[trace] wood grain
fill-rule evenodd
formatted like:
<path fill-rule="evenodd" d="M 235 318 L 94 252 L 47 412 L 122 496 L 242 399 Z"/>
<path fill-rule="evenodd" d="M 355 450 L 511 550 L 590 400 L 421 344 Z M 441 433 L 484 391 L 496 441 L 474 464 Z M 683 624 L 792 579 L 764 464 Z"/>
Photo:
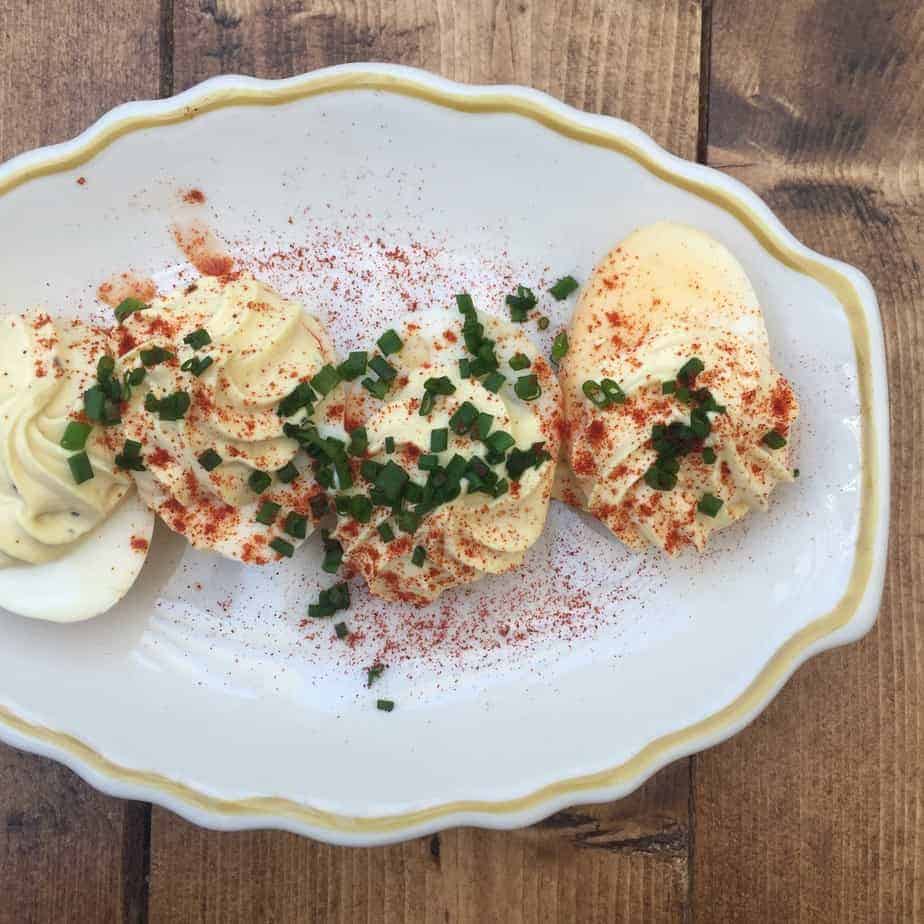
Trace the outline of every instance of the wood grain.
<path fill-rule="evenodd" d="M 924 175 L 921 164 L 924 118 L 920 62 L 924 9 L 913 3 L 854 5 L 850 17 L 837 2 L 740 5 L 722 0 L 716 4 L 712 43 L 709 159 L 758 189 L 791 229 L 811 246 L 858 265 L 869 274 L 878 293 L 886 331 L 890 381 L 894 478 L 890 559 L 886 596 L 877 627 L 862 643 L 827 654 L 805 666 L 755 725 L 726 744 L 695 759 L 694 908 L 706 920 L 789 921 L 907 921 L 924 919 L 924 630 L 922 612 L 924 475 L 919 447 L 924 311 L 918 255 L 924 247 Z M 786 54 L 752 54 L 755 46 L 787 49 Z"/>
<path fill-rule="evenodd" d="M 544 90 L 582 109 L 621 116 L 638 124 L 673 152 L 692 158 L 696 153 L 700 60 L 700 5 L 692 0 L 372 0 L 365 2 L 310 0 L 280 4 L 264 0 L 175 0 L 175 86 L 177 90 L 219 73 L 245 73 L 268 77 L 285 76 L 323 66 L 355 61 L 385 61 L 421 67 L 467 83 L 518 83 Z"/>
<path fill-rule="evenodd" d="M 115 920 L 140 920 L 145 913 L 144 876 L 149 808 L 135 803 L 126 803 L 99 795 L 68 770 L 42 758 L 21 754 L 0 744 L 0 922 L 107 922 Z M 156 96 L 159 87 L 158 8 L 142 0 L 121 0 L 100 5 L 91 17 L 83 3 L 33 3 L 28 0 L 0 0 L 0 161 L 31 147 L 71 138 L 112 106 L 132 98 Z"/>
<path fill-rule="evenodd" d="M 461 829 L 401 846 L 372 850 L 335 849 L 278 833 L 217 834 L 196 829 L 155 808 L 152 831 L 151 914 L 153 920 L 210 920 L 451 921 L 458 922 L 562 920 L 679 921 L 687 907 L 689 763 L 684 761 L 663 773 L 629 801 L 564 813 L 542 825 L 512 834 Z M 276 77 L 352 60 L 387 60 L 420 66 L 469 82 L 517 82 L 541 88 L 581 108 L 621 115 L 646 127 L 663 145 L 691 157 L 697 148 L 700 9 L 694 2 L 646 2 L 413 2 L 330 3 L 200 2 L 178 0 L 175 9 L 175 88 L 179 90 L 216 73 L 236 71 Z"/>
<path fill-rule="evenodd" d="M 688 761 L 682 761 L 666 769 L 634 796 L 622 802 L 564 812 L 535 827 L 511 833 L 461 829 L 387 848 L 353 849 L 331 847 L 294 836 L 272 832 L 219 834 L 194 827 L 161 810 L 155 810 L 152 833 L 151 920 L 227 922 L 236 921 L 421 922 L 630 921 L 679 921 L 683 917 L 687 894 L 688 829 L 687 824 Z"/>

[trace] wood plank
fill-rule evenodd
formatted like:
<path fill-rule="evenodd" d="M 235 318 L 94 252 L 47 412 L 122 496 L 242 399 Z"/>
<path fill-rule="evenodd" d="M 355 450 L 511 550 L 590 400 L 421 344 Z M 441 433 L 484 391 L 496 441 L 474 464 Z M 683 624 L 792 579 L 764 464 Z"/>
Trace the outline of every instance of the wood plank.
<path fill-rule="evenodd" d="M 756 188 L 795 233 L 811 246 L 860 266 L 869 274 L 878 293 L 886 330 L 892 405 L 893 517 L 887 590 L 877 628 L 859 644 L 827 654 L 805 666 L 752 728 L 694 762 L 694 914 L 704 920 L 869 922 L 924 919 L 924 625 L 922 620 L 924 476 L 918 442 L 923 417 L 919 390 L 924 370 L 924 302 L 918 253 L 924 248 L 924 104 L 920 92 L 920 48 L 924 34 L 924 8 L 911 2 L 856 5 L 847 16 L 837 2 L 742 5 L 719 0 L 713 24 L 709 159 Z M 787 48 L 787 54 L 753 54 L 756 47 Z"/>
<path fill-rule="evenodd" d="M 140 919 L 144 910 L 144 869 L 149 808 L 136 803 L 126 803 L 99 795 L 68 770 L 47 760 L 0 746 L 0 922 L 60 921 L 99 922 Z M 134 98 L 157 96 L 159 84 L 159 9 L 144 0 L 113 0 L 88 14 L 86 4 L 69 0 L 44 5 L 23 0 L 0 0 L 0 161 L 35 146 L 63 140 L 74 135 L 115 104 Z"/>
<path fill-rule="evenodd" d="M 678 921 L 684 916 L 687 899 L 689 763 L 685 760 L 665 771 L 634 797 L 614 805 L 577 809 L 528 830 L 510 833 L 460 830 L 398 846 L 371 850 L 337 849 L 278 833 L 218 834 L 197 829 L 156 808 L 152 828 L 151 917 L 155 920 L 244 920 L 533 921 L 537 920 Z M 538 87 L 583 108 L 622 116 L 641 124 L 672 151 L 695 156 L 698 123 L 700 7 L 684 0 L 578 0 L 452 2 L 448 0 L 396 0 L 341 4 L 315 0 L 281 6 L 262 0 L 252 2 L 175 0 L 175 88 L 179 90 L 219 72 L 240 72 L 281 77 L 326 65 L 358 60 L 386 60 L 424 67 L 468 82 L 516 82 Z"/>
<path fill-rule="evenodd" d="M 637 124 L 675 153 L 692 158 L 696 155 L 701 23 L 699 3 L 677 0 L 401 0 L 335 3 L 328 0 L 275 4 L 266 0 L 175 0 L 175 87 L 177 91 L 219 73 L 245 73 L 265 77 L 287 76 L 323 66 L 356 61 L 384 61 L 422 67 L 457 80 L 474 83 L 513 83 L 534 86 L 583 109 L 620 116 Z"/>
<path fill-rule="evenodd" d="M 194 827 L 162 810 L 155 809 L 152 832 L 151 919 L 157 921 L 246 922 L 308 920 L 331 922 L 515 922 L 552 920 L 668 922 L 682 920 L 687 897 L 688 815 L 688 761 L 681 761 L 666 769 L 640 791 L 622 802 L 565 811 L 532 828 L 510 833 L 462 829 L 386 848 L 358 849 L 336 848 L 278 832 L 215 833 Z"/>

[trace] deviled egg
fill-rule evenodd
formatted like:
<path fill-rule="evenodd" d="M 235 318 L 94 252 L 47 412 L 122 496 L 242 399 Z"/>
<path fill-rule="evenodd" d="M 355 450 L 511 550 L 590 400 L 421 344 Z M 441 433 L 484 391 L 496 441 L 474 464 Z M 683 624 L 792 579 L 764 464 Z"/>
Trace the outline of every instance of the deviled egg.
<path fill-rule="evenodd" d="M 638 550 L 652 544 L 673 555 L 688 545 L 703 550 L 709 535 L 757 509 L 763 510 L 776 483 L 793 480 L 788 439 L 799 408 L 790 383 L 773 367 L 765 322 L 756 294 L 741 265 L 725 247 L 699 230 L 663 221 L 635 232 L 603 259 L 584 288 L 570 328 L 570 350 L 560 369 L 569 432 L 565 455 L 571 477 L 561 490 L 562 498 L 587 509 L 627 545 Z"/>

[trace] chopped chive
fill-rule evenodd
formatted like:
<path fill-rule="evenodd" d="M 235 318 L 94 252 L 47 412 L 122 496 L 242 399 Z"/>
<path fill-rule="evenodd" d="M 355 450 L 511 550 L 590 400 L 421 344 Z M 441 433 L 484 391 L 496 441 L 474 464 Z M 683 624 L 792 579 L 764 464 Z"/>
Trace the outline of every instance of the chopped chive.
<path fill-rule="evenodd" d="M 430 448 L 431 452 L 439 453 L 446 450 L 448 446 L 448 428 L 438 428 L 431 431 L 430 436 Z"/>
<path fill-rule="evenodd" d="M 385 664 L 377 663 L 367 669 L 367 688 L 372 686 L 373 683 L 381 677 L 385 669 Z"/>
<path fill-rule="evenodd" d="M 477 418 L 478 412 L 475 406 L 466 400 L 459 407 L 449 419 L 450 426 L 456 434 L 463 435 L 469 431 Z"/>
<path fill-rule="evenodd" d="M 528 314 L 536 305 L 538 300 L 532 290 L 519 284 L 515 294 L 507 295 L 505 300 L 510 310 L 510 318 L 512 322 L 523 323 L 528 319 Z"/>
<path fill-rule="evenodd" d="M 605 377 L 600 384 L 602 390 L 609 403 L 614 404 L 623 404 L 626 400 L 626 396 L 620 385 L 613 380 Z"/>
<path fill-rule="evenodd" d="M 336 368 L 330 364 L 326 364 L 311 380 L 311 385 L 321 396 L 325 396 L 331 392 L 340 382 L 340 375 Z"/>
<path fill-rule="evenodd" d="M 105 394 L 100 387 L 96 385 L 87 390 L 84 394 L 84 413 L 90 421 L 102 422 L 104 418 L 104 410 L 106 399 Z"/>
<path fill-rule="evenodd" d="M 84 450 L 71 455 L 68 459 L 68 465 L 75 483 L 79 485 L 93 478 L 94 474 L 88 454 Z"/>
<path fill-rule="evenodd" d="M 380 536 L 385 543 L 390 543 L 395 538 L 393 529 L 387 521 L 378 524 L 377 530 Z"/>
<path fill-rule="evenodd" d="M 64 449 L 74 452 L 84 449 L 89 435 L 92 430 L 92 426 L 78 421 L 69 421 L 65 428 L 60 441 L 60 446 Z"/>
<path fill-rule="evenodd" d="M 421 454 L 417 461 L 418 466 L 421 470 L 428 471 L 434 470 L 438 467 L 439 461 L 439 457 L 434 454 Z"/>
<path fill-rule="evenodd" d="M 368 446 L 368 435 L 365 427 L 358 427 L 350 432 L 350 441 L 348 449 L 349 454 L 355 456 L 362 456 L 366 453 Z"/>
<path fill-rule="evenodd" d="M 576 279 L 570 275 L 566 275 L 555 282 L 553 286 L 547 291 L 558 301 L 564 300 L 580 287 Z"/>
<path fill-rule="evenodd" d="M 484 441 L 490 432 L 494 419 L 493 415 L 484 412 L 479 414 L 476 423 L 476 432 L 479 440 Z"/>
<path fill-rule="evenodd" d="M 551 358 L 553 362 L 558 363 L 562 360 L 567 353 L 569 348 L 569 341 L 566 332 L 562 331 L 555 338 L 552 345 Z"/>
<path fill-rule="evenodd" d="M 387 436 L 384 441 L 386 454 L 393 454 L 395 450 L 395 439 L 391 436 Z"/>
<path fill-rule="evenodd" d="M 498 372 L 493 372 L 482 379 L 482 384 L 485 389 L 493 393 L 497 393 L 506 380 L 505 376 Z"/>
<path fill-rule="evenodd" d="M 514 390 L 516 394 L 521 400 L 530 401 L 537 399 L 541 394 L 541 388 L 539 384 L 537 375 L 533 374 L 529 374 L 518 378 L 514 386 Z"/>
<path fill-rule="evenodd" d="M 250 475 L 248 479 L 248 485 L 256 494 L 261 494 L 270 487 L 272 480 L 269 474 L 260 470 L 255 470 Z"/>
<path fill-rule="evenodd" d="M 426 417 L 432 412 L 435 404 L 435 394 L 428 392 L 426 392 L 420 402 L 419 412 L 419 416 Z"/>
<path fill-rule="evenodd" d="M 517 352 L 509 361 L 510 368 L 516 371 L 520 371 L 531 366 L 531 361 L 527 355 Z"/>
<path fill-rule="evenodd" d="M 198 456 L 198 463 L 207 471 L 212 471 L 223 462 L 222 457 L 213 449 L 208 449 Z"/>
<path fill-rule="evenodd" d="M 279 416 L 285 418 L 293 416 L 302 408 L 309 407 L 318 398 L 308 382 L 301 382 L 280 402 L 277 412 Z"/>
<path fill-rule="evenodd" d="M 341 378 L 346 381 L 353 381 L 361 376 L 365 374 L 367 366 L 367 351 L 354 351 L 349 354 L 347 359 L 338 366 L 338 372 Z"/>
<path fill-rule="evenodd" d="M 286 515 L 283 527 L 284 531 L 289 535 L 297 539 L 305 539 L 307 535 L 307 517 L 296 512 L 292 511 Z"/>
<path fill-rule="evenodd" d="M 467 358 L 463 358 L 459 360 L 459 371 L 460 377 L 464 379 L 469 378 L 470 374 L 470 360 Z"/>
<path fill-rule="evenodd" d="M 681 368 L 677 374 L 677 380 L 684 385 L 691 385 L 693 381 L 705 368 L 704 363 L 697 357 L 691 357 Z"/>
<path fill-rule="evenodd" d="M 286 557 L 291 558 L 294 553 L 294 546 L 287 541 L 279 537 L 277 537 L 270 541 L 269 546 L 271 548 L 280 555 Z"/>
<path fill-rule="evenodd" d="M 504 431 L 498 430 L 488 436 L 484 441 L 485 445 L 493 452 L 499 454 L 505 453 L 516 444 L 514 437 Z"/>
<path fill-rule="evenodd" d="M 134 368 L 125 373 L 125 380 L 128 385 L 135 387 L 140 385 L 144 380 L 146 376 L 146 370 L 143 366 Z"/>
<path fill-rule="evenodd" d="M 394 701 L 386 699 L 377 699 L 377 710 L 391 713 L 394 709 L 395 705 Z"/>
<path fill-rule="evenodd" d="M 373 505 L 371 500 L 367 497 L 363 495 L 353 495 L 350 500 L 350 514 L 358 523 L 368 523 L 371 519 L 373 511 Z"/>
<path fill-rule="evenodd" d="M 157 410 L 160 420 L 165 421 L 178 421 L 184 417 L 190 406 L 190 399 L 188 393 L 181 391 L 177 391 L 159 400 Z"/>
<path fill-rule="evenodd" d="M 509 487 L 508 482 L 504 479 L 500 479 L 494 486 L 491 491 L 492 495 L 495 499 L 500 497 L 508 491 Z"/>
<path fill-rule="evenodd" d="M 336 473 L 337 483 L 341 490 L 345 490 L 353 486 L 353 481 L 351 469 L 349 464 L 344 456 L 337 456 L 333 461 L 334 469 Z"/>
<path fill-rule="evenodd" d="M 797 480 L 800 476 L 800 470 L 799 468 L 795 468 L 794 470 L 793 468 L 793 477 Z"/>
<path fill-rule="evenodd" d="M 688 387 L 681 385 L 676 388 L 675 393 L 677 400 L 685 404 L 690 404 L 692 400 L 692 393 Z"/>
<path fill-rule="evenodd" d="M 116 454 L 114 460 L 117 467 L 126 470 L 141 471 L 145 470 L 141 452 L 143 447 L 140 442 L 130 439 L 126 439 L 123 445 L 123 449 L 121 453 Z"/>
<path fill-rule="evenodd" d="M 463 314 L 469 314 L 474 313 L 475 307 L 471 295 L 467 293 L 456 294 L 455 298 L 459 312 Z"/>
<path fill-rule="evenodd" d="M 771 430 L 763 436 L 762 441 L 768 448 L 775 450 L 782 448 L 787 444 L 786 438 L 776 430 Z"/>
<path fill-rule="evenodd" d="M 276 476 L 279 481 L 285 484 L 288 484 L 295 480 L 300 474 L 298 469 L 291 460 L 275 472 Z"/>
<path fill-rule="evenodd" d="M 336 573 L 339 569 L 342 563 L 343 555 L 343 550 L 341 544 L 336 540 L 331 539 L 325 535 L 324 538 L 324 547 L 325 555 L 322 564 L 322 570 L 328 573 Z"/>
<path fill-rule="evenodd" d="M 426 558 L 426 551 L 424 547 L 420 546 L 416 546 L 413 551 L 411 560 L 414 565 L 418 567 L 422 567 Z"/>
<path fill-rule="evenodd" d="M 142 349 L 139 354 L 142 364 L 146 367 L 153 367 L 174 358 L 174 354 L 159 346 L 156 346 L 148 349 Z"/>
<path fill-rule="evenodd" d="M 403 346 L 403 341 L 393 329 L 389 329 L 378 339 L 377 344 L 383 355 L 385 356 L 399 352 Z"/>
<path fill-rule="evenodd" d="M 375 397 L 383 400 L 389 389 L 389 382 L 384 380 L 375 380 L 367 377 L 362 380 L 361 385 Z"/>
<path fill-rule="evenodd" d="M 384 494 L 389 504 L 394 504 L 398 502 L 409 480 L 407 472 L 393 461 L 389 461 L 383 467 L 375 481 L 376 488 Z"/>
<path fill-rule="evenodd" d="M 671 380 L 662 382 L 661 390 L 664 395 L 674 394 L 677 388 L 676 382 L 675 380 Z"/>
<path fill-rule="evenodd" d="M 542 316 L 537 320 L 537 325 L 540 330 L 545 330 L 550 326 L 550 321 L 548 317 Z"/>
<path fill-rule="evenodd" d="M 200 357 L 194 356 L 183 362 L 180 367 L 182 371 L 189 372 L 196 377 L 200 377 L 215 361 L 211 356 Z"/>
<path fill-rule="evenodd" d="M 125 299 L 114 309 L 115 317 L 120 324 L 131 314 L 148 308 L 149 305 L 136 298 L 129 297 Z"/>
<path fill-rule="evenodd" d="M 435 394 L 442 395 L 452 395 L 457 389 L 448 376 L 441 376 L 439 377 L 432 377 L 427 379 L 424 384 L 425 391 Z"/>
<path fill-rule="evenodd" d="M 99 357 L 97 365 L 97 379 L 101 384 L 106 382 L 111 379 L 113 373 L 115 368 L 115 361 L 112 356 L 105 354 Z"/>
<path fill-rule="evenodd" d="M 697 506 L 698 511 L 711 518 L 715 517 L 723 506 L 723 501 L 710 493 L 704 493 Z"/>
<path fill-rule="evenodd" d="M 377 374 L 380 380 L 390 383 L 397 376 L 397 371 L 384 357 L 378 356 L 374 356 L 368 363 L 369 368 Z"/>
<path fill-rule="evenodd" d="M 257 522 L 268 526 L 273 524 L 276 520 L 281 509 L 279 504 L 269 501 L 264 501 L 260 507 L 255 518 Z"/>
<path fill-rule="evenodd" d="M 203 328 L 199 328 L 183 338 L 184 343 L 197 350 L 210 344 L 212 340 L 207 330 Z"/>
<path fill-rule="evenodd" d="M 320 519 L 327 514 L 329 507 L 329 503 L 325 494 L 321 493 L 311 497 L 309 503 L 313 515 L 316 519 Z"/>
<path fill-rule="evenodd" d="M 361 464 L 360 469 L 362 477 L 368 481 L 374 483 L 384 465 L 371 459 L 364 459 Z"/>
<path fill-rule="evenodd" d="M 702 452 L 702 459 L 704 463 L 709 464 L 713 464 L 716 460 L 717 456 L 713 448 L 709 447 L 705 447 Z"/>
<path fill-rule="evenodd" d="M 349 634 L 349 630 L 344 622 L 338 622 L 334 627 L 335 633 L 338 639 L 342 640 L 346 638 Z"/>

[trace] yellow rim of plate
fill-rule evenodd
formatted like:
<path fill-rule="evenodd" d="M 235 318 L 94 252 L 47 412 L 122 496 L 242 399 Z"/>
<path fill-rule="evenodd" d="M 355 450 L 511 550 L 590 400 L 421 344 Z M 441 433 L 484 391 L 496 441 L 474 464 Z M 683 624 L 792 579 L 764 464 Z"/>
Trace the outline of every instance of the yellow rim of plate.
<path fill-rule="evenodd" d="M 215 88 L 194 103 L 163 112 L 133 115 L 100 129 L 84 144 L 63 154 L 51 151 L 41 163 L 26 164 L 0 182 L 0 195 L 35 178 L 76 168 L 90 160 L 119 137 L 137 130 L 187 121 L 203 113 L 230 106 L 278 105 L 322 94 L 359 89 L 387 91 L 467 113 L 508 113 L 526 117 L 567 138 L 624 154 L 662 180 L 717 205 L 738 219 L 770 254 L 786 266 L 814 278 L 833 293 L 846 311 L 856 352 L 861 418 L 862 485 L 860 518 L 854 563 L 846 592 L 833 610 L 798 632 L 778 650 L 747 689 L 731 703 L 705 719 L 653 741 L 627 761 L 610 769 L 549 784 L 525 796 L 499 801 L 457 801 L 406 813 L 374 817 L 352 817 L 324 811 L 281 797 L 257 797 L 230 801 L 210 796 L 156 773 L 126 768 L 111 761 L 75 737 L 30 722 L 0 706 L 0 723 L 23 737 L 42 742 L 103 777 L 133 787 L 151 788 L 189 807 L 228 818 L 277 816 L 319 830 L 359 836 L 396 835 L 405 830 L 435 827 L 448 816 L 477 814 L 498 817 L 540 812 L 543 804 L 581 800 L 583 794 L 603 789 L 628 791 L 673 757 L 694 752 L 707 740 L 720 740 L 764 706 L 812 645 L 849 623 L 864 596 L 873 566 L 878 503 L 870 337 L 862 302 L 852 283 L 839 270 L 796 250 L 734 194 L 672 171 L 641 147 L 602 128 L 591 127 L 535 98 L 503 91 L 478 91 L 432 86 L 400 74 L 338 68 L 279 85 Z"/>

